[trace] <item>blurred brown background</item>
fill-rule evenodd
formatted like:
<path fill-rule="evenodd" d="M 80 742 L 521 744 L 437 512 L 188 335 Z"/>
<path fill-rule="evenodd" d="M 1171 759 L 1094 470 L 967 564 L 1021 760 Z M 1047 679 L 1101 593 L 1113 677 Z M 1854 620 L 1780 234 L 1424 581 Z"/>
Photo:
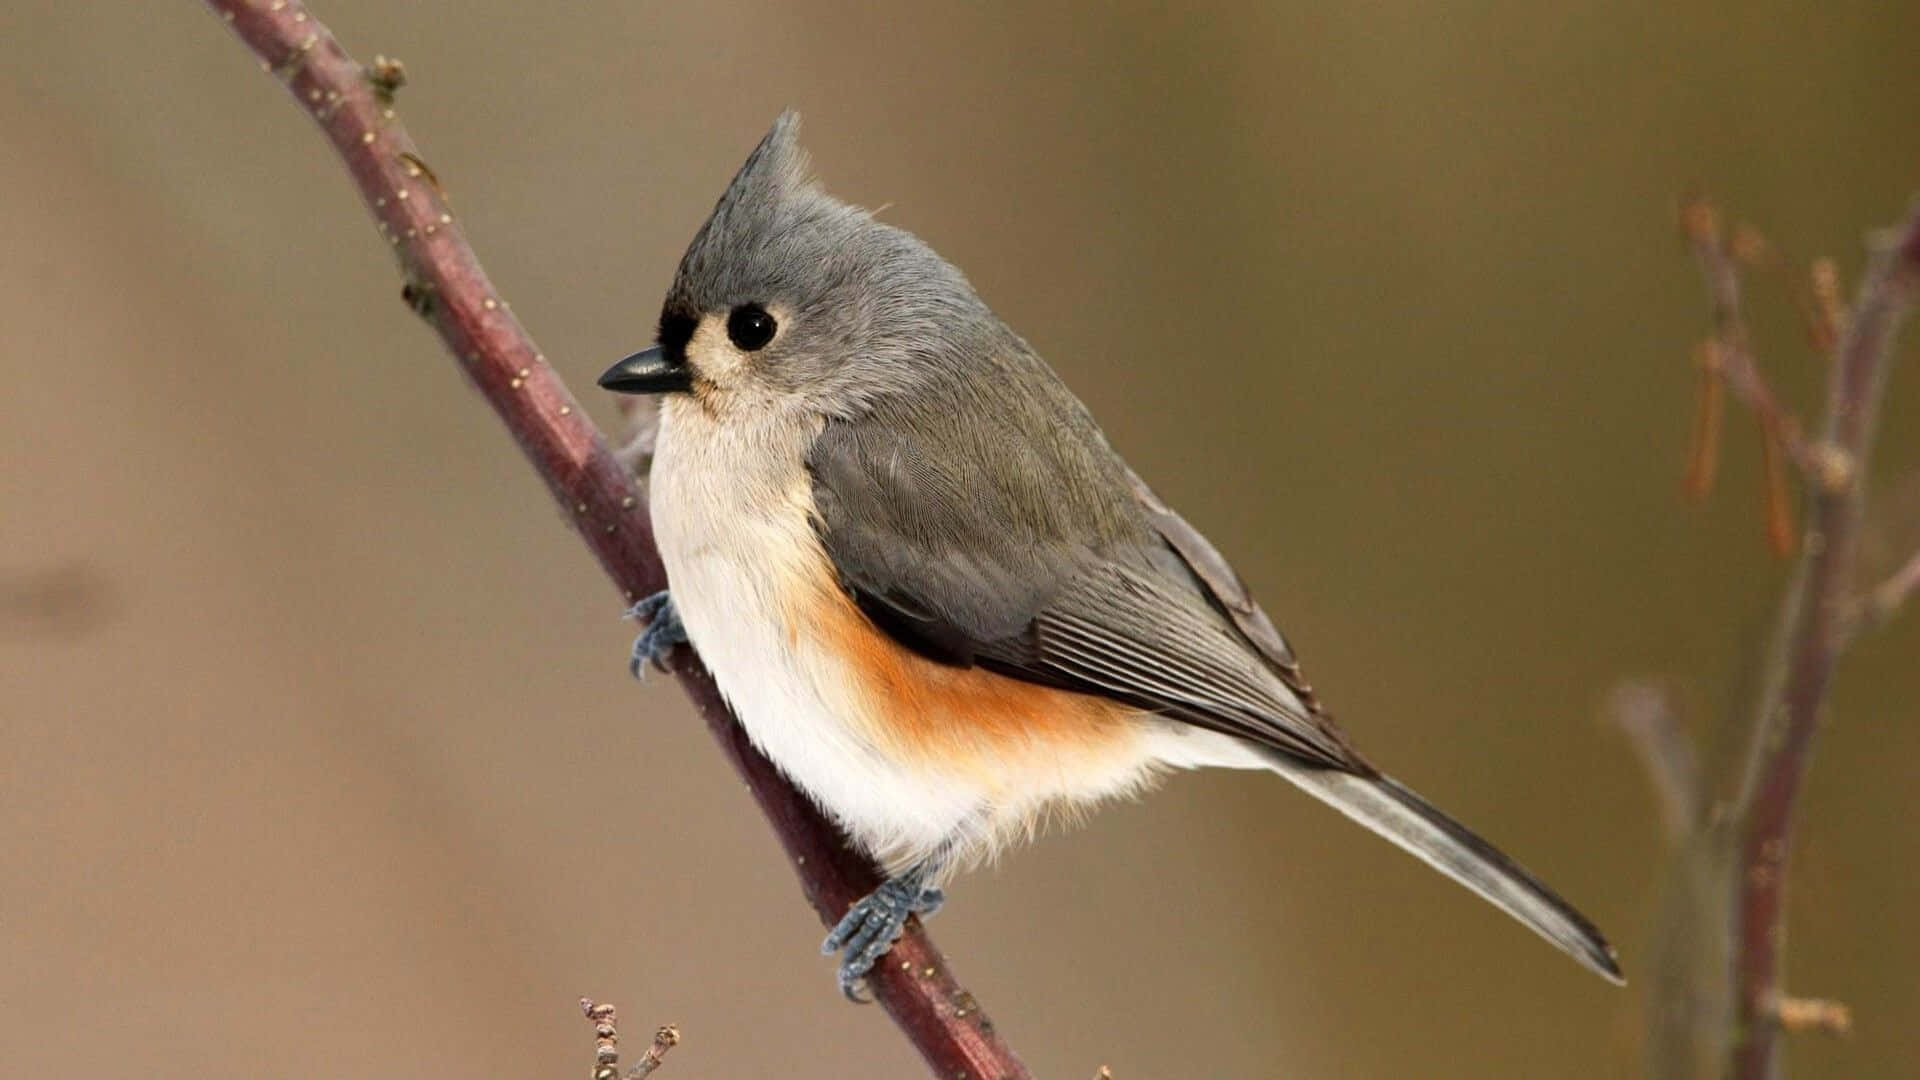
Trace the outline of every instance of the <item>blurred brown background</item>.
<path fill-rule="evenodd" d="M 1752 424 L 1731 415 L 1725 482 L 1704 510 L 1683 505 L 1677 487 L 1705 302 L 1670 226 L 1675 195 L 1702 183 L 1796 258 L 1831 252 L 1856 271 L 1863 229 L 1889 222 L 1920 181 L 1914 12 L 1872 3 L 1102 6 L 1098 7 L 327 1 L 317 8 L 361 59 L 397 54 L 414 75 L 402 108 L 498 284 L 575 387 L 648 337 L 677 254 L 766 123 L 791 103 L 830 189 L 928 237 L 1076 386 L 1138 468 L 1231 554 L 1302 651 L 1313 679 L 1372 755 L 1540 871 L 1616 937 L 1631 975 L 1644 956 L 1662 849 L 1647 785 L 1597 705 L 1623 675 L 1671 674 L 1697 724 L 1720 732 L 1771 618 L 1783 571 L 1764 551 Z M 580 1076 L 591 1050 L 577 995 L 616 1000 L 632 1035 L 674 1019 L 687 1036 L 662 1077 L 911 1076 L 919 1065 L 879 1012 L 839 1001 L 815 924 L 763 823 L 670 683 L 631 684 L 617 600 L 476 395 L 401 303 L 392 264 L 319 137 L 200 5 L 11 2 L 0 11 L 0 587 L 0 1073 L 28 1078 L 91 1068 L 156 1077 Z M 1639 987 L 1616 992 L 1446 882 L 1266 777 L 1192 775 L 961 881 L 935 928 L 961 973 L 1042 1077 L 1164 1077 L 1620 1076 L 1636 1069 Z M 1858 1037 L 1793 1045 L 1797 1076 L 1905 1076 L 1920 1053 L 1920 839 L 1909 800 L 1920 751 L 1920 617 L 1868 639 L 1844 667 L 1804 808 L 1792 900 L 1792 985 L 1855 1005 Z M 1763 360 L 1796 401 L 1813 402 L 1820 377 L 1778 283 L 1756 289 Z M 1913 370 L 1895 377 L 1881 478 L 1920 460 Z"/>

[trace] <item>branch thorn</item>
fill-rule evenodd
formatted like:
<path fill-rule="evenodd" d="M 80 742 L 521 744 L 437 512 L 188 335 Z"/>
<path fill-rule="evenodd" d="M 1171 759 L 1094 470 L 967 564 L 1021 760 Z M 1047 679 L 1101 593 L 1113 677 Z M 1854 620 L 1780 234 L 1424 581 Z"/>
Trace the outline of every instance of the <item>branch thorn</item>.
<path fill-rule="evenodd" d="M 408 82 L 405 66 L 399 59 L 377 54 L 368 71 L 367 77 L 377 101 L 384 106 L 392 106 L 397 91 Z"/>

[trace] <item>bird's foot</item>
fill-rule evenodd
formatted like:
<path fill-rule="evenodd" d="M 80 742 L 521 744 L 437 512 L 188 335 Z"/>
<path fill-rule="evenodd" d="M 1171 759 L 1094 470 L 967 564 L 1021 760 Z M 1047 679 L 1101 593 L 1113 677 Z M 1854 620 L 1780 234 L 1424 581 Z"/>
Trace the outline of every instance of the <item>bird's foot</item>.
<path fill-rule="evenodd" d="M 684 625 L 667 590 L 662 590 L 643 599 L 627 611 L 627 617 L 645 620 L 645 628 L 633 644 L 630 661 L 630 672 L 637 678 L 644 678 L 647 665 L 662 671 L 667 671 L 666 661 L 674 648 L 689 641 Z"/>
<path fill-rule="evenodd" d="M 870 1000 L 865 994 L 866 976 L 880 956 L 886 953 L 902 934 L 906 919 L 912 915 L 931 916 L 945 900 L 942 890 L 924 885 L 923 875 L 909 873 L 886 880 L 871 893 L 853 904 L 822 944 L 823 955 L 844 951 L 838 974 L 839 989 L 848 1000 L 859 1003 Z"/>

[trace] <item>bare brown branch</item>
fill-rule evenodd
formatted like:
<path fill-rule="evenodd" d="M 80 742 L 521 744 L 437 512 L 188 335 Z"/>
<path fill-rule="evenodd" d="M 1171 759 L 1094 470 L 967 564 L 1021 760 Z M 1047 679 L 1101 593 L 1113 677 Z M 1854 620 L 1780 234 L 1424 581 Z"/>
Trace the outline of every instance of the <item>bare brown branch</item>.
<path fill-rule="evenodd" d="M 1664 1077 L 1768 1078 L 1778 1075 L 1781 1031 L 1843 1031 L 1852 1021 L 1843 1005 L 1787 996 L 1782 988 L 1784 905 L 1794 810 L 1835 666 L 1856 631 L 1887 618 L 1920 583 L 1920 555 L 1913 556 L 1864 597 L 1855 591 L 1869 454 L 1891 359 L 1892 337 L 1913 302 L 1920 277 L 1920 199 L 1901 226 L 1877 238 L 1858 296 L 1849 310 L 1838 299 L 1838 275 L 1829 259 L 1815 263 L 1806 307 L 1815 344 L 1830 344 L 1829 388 L 1820 437 L 1808 442 L 1754 368 L 1740 305 L 1740 268 L 1769 258 L 1757 233 L 1741 232 L 1729 248 L 1714 208 L 1696 198 L 1683 207 L 1682 227 L 1707 283 L 1715 327 L 1702 367 L 1716 365 L 1761 422 L 1768 456 L 1770 532 L 1784 532 L 1778 459 L 1782 450 L 1800 473 L 1807 513 L 1793 576 L 1783 599 L 1750 722 L 1737 799 L 1726 809 L 1695 806 L 1702 818 L 1676 849 L 1672 878 L 1659 922 L 1648 1030 L 1649 1074 Z M 1662 702 L 1628 696 L 1613 707 L 1648 763 L 1671 831 L 1675 782 L 1666 771 L 1678 757 L 1666 740 Z"/>
<path fill-rule="evenodd" d="M 304 4 L 291 0 L 207 0 L 316 123 L 347 169 L 403 271 L 405 299 L 434 326 L 471 381 L 494 409 L 612 580 L 630 602 L 665 585 L 642 493 L 486 277 L 441 194 L 440 184 L 392 108 L 392 97 L 406 79 L 399 63 L 385 60 L 370 70 L 353 60 Z M 683 649 L 673 665 L 683 687 L 748 785 L 789 853 L 808 899 L 829 926 L 879 879 L 871 863 L 848 848 L 836 830 L 751 746 L 696 656 Z M 996 1079 L 1029 1075 L 949 969 L 916 921 L 869 978 L 871 989 L 937 1075 Z"/>
<path fill-rule="evenodd" d="M 1755 705 L 1749 746 L 1732 823 L 1737 836 L 1736 871 L 1729 878 L 1735 891 L 1734 1036 L 1729 1075 L 1744 1080 L 1777 1075 L 1784 904 L 1794 811 L 1834 669 L 1848 636 L 1854 602 L 1848 588 L 1858 547 L 1867 468 L 1896 332 L 1912 304 L 1920 274 L 1920 201 L 1915 202 L 1902 226 L 1877 239 L 1853 308 L 1842 318 L 1830 375 L 1825 419 L 1819 441 L 1796 454 L 1808 476 L 1808 514 L 1798 562 L 1779 615 L 1761 694 Z M 1697 241 L 1722 337 L 1744 347 L 1745 331 L 1738 323 L 1737 292 L 1718 244 Z"/>

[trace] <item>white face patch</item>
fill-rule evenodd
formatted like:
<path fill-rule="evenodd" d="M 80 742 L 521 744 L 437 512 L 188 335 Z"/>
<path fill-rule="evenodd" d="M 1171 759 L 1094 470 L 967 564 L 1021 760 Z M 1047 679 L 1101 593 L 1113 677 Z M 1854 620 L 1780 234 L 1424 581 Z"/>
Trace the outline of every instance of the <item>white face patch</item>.
<path fill-rule="evenodd" d="M 790 311 L 784 305 L 768 304 L 763 308 L 777 322 L 774 337 L 760 348 L 749 352 L 738 347 L 729 338 L 727 312 L 709 313 L 701 317 L 686 347 L 687 358 L 698 378 L 717 390 L 727 394 L 739 394 L 751 387 L 754 364 L 770 349 L 777 348 L 787 334 Z"/>
<path fill-rule="evenodd" d="M 748 356 L 727 340 L 724 315 L 708 314 L 701 318 L 686 346 L 687 359 L 699 378 L 719 389 L 731 389 L 736 385 L 742 370 L 748 362 Z"/>

